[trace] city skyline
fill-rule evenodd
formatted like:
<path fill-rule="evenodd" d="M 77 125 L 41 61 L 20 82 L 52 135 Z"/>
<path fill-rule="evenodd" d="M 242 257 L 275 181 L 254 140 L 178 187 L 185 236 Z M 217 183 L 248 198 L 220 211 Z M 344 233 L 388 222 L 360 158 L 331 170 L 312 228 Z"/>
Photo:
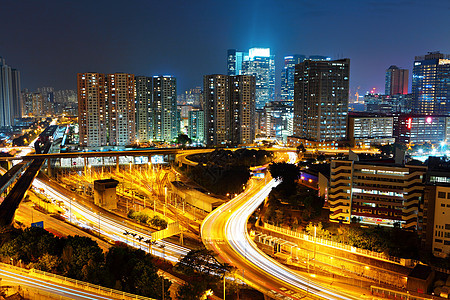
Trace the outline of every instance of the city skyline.
<path fill-rule="evenodd" d="M 385 70 L 392 64 L 412 71 L 415 56 L 432 51 L 449 52 L 450 42 L 442 37 L 448 33 L 449 21 L 446 17 L 449 7 L 448 2 L 435 0 L 431 3 L 381 1 L 374 3 L 361 3 L 357 1 L 347 1 L 343 4 L 326 1 L 318 3 L 302 2 L 244 1 L 237 6 L 229 2 L 208 3 L 201 1 L 187 4 L 179 1 L 168 3 L 138 3 L 123 5 L 118 2 L 96 2 L 87 7 L 83 2 L 67 3 L 48 1 L 41 3 L 7 1 L 4 5 L 0 20 L 3 42 L 0 48 L 0 54 L 22 72 L 22 87 L 32 89 L 43 86 L 52 86 L 58 89 L 75 89 L 77 72 L 92 70 L 104 73 L 126 72 L 138 75 L 151 76 L 157 74 L 172 75 L 178 79 L 178 90 L 182 91 L 201 85 L 203 74 L 226 74 L 226 55 L 228 48 L 247 49 L 254 47 L 269 47 L 276 58 L 276 92 L 280 93 L 280 73 L 282 69 L 284 56 L 294 53 L 329 56 L 333 59 L 348 58 L 352 60 L 350 90 L 354 92 L 359 85 L 361 95 L 375 87 L 377 92 L 383 92 Z M 124 22 L 113 23 L 109 21 L 124 14 L 136 16 Z M 221 14 L 225 9 L 231 12 L 226 18 Z M 158 14 L 162 11 L 171 11 L 170 15 Z M 415 32 L 428 32 L 417 36 Z M 142 35 L 152 39 L 141 39 Z M 399 27 L 398 22 L 407 25 Z"/>

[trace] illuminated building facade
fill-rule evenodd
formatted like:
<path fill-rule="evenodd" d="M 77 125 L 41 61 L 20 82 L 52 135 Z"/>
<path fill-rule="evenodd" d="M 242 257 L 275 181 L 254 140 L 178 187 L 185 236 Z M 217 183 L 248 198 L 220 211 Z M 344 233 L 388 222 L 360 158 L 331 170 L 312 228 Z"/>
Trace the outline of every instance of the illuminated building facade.
<path fill-rule="evenodd" d="M 188 129 L 188 135 L 190 139 L 191 137 L 192 143 L 199 144 L 201 145 L 205 143 L 205 119 L 204 110 L 194 109 L 188 112 L 189 116 Z"/>
<path fill-rule="evenodd" d="M 142 76 L 136 76 L 135 80 L 136 82 L 136 126 L 137 140 L 140 142 L 147 142 L 152 140 L 153 125 L 152 110 L 152 77 Z"/>
<path fill-rule="evenodd" d="M 254 76 L 256 81 L 256 109 L 262 110 L 267 103 L 275 100 L 275 64 L 274 55 L 270 55 L 270 48 L 250 48 L 248 57 L 244 57 L 244 60 L 242 64 L 242 75 L 247 75 Z"/>
<path fill-rule="evenodd" d="M 79 142 L 81 146 L 91 147 L 95 147 L 107 145 L 107 135 L 108 127 L 107 125 L 108 113 L 106 105 L 106 78 L 104 74 L 96 73 L 78 73 L 77 78 L 78 102 Z"/>
<path fill-rule="evenodd" d="M 364 95 L 364 104 L 366 112 L 379 113 L 389 114 L 394 113 L 411 113 L 412 109 L 413 102 L 413 98 L 412 94 L 404 94 L 389 95 L 373 94 L 369 93 L 369 94 Z"/>
<path fill-rule="evenodd" d="M 406 144 L 417 144 L 430 143 L 433 145 L 438 145 L 443 142 L 450 140 L 450 116 L 424 115 L 405 114 L 405 115 L 394 116 L 394 135 L 396 142 Z"/>
<path fill-rule="evenodd" d="M 227 143 L 227 135 L 229 128 L 229 118 L 227 118 L 229 107 L 229 76 L 225 75 L 205 75 L 204 78 L 203 95 L 204 99 L 205 125 L 205 137 L 207 145 L 223 145 Z"/>
<path fill-rule="evenodd" d="M 245 144 L 252 143 L 255 137 L 255 78 L 251 76 L 240 75 L 236 76 L 220 75 L 206 75 L 204 78 L 204 96 L 205 130 L 206 145 Z"/>
<path fill-rule="evenodd" d="M 153 103 L 151 112 L 153 120 L 153 132 L 152 134 L 153 140 L 171 142 L 177 137 L 180 130 L 180 117 L 177 108 L 176 78 L 171 76 L 153 76 Z"/>
<path fill-rule="evenodd" d="M 352 146 L 363 147 L 370 147 L 371 145 L 382 144 L 391 144 L 395 142 L 394 133 L 394 117 L 390 116 L 366 113 L 354 113 L 350 112 L 348 118 L 348 138 Z"/>
<path fill-rule="evenodd" d="M 136 138 L 135 105 L 135 83 L 134 75 L 122 73 L 111 74 L 89 73 L 78 73 L 77 78 L 78 100 L 79 134 L 80 145 L 88 147 L 96 147 L 108 145 L 113 146 L 124 146 L 134 143 Z"/>
<path fill-rule="evenodd" d="M 135 101 L 136 97 L 135 82 L 134 74 L 118 73 L 106 75 L 107 90 L 105 94 L 108 111 L 109 139 L 109 145 L 114 146 L 125 146 L 135 143 L 136 137 L 136 118 Z"/>
<path fill-rule="evenodd" d="M 423 218 L 423 222 L 422 241 L 427 249 L 435 255 L 445 258 L 450 254 L 450 221 L 448 216 L 450 213 L 450 182 L 448 183 L 430 183 L 425 188 Z M 446 179 L 450 179 L 447 174 Z"/>
<path fill-rule="evenodd" d="M 0 57 L 0 128 L 9 128 L 14 125 L 14 118 L 22 117 L 21 87 L 20 86 L 20 72 L 16 69 L 14 69 L 7 65 L 4 58 Z"/>
<path fill-rule="evenodd" d="M 248 52 L 244 52 L 238 51 L 235 49 L 229 49 L 227 52 L 227 75 L 231 76 L 240 75 L 241 75 L 242 71 L 242 64 L 244 60 L 245 57 L 248 57 Z"/>
<path fill-rule="evenodd" d="M 414 99 L 414 111 L 421 114 L 450 115 L 450 55 L 437 52 L 430 52 L 426 55 L 422 56 L 417 56 L 414 63 L 413 72 L 412 91 Z"/>
<path fill-rule="evenodd" d="M 298 137 L 314 141 L 337 141 L 346 139 L 349 89 L 349 83 L 350 59 L 342 59 L 331 61 L 318 61 L 306 60 L 295 67 L 294 121 L 294 135 Z"/>
<path fill-rule="evenodd" d="M 291 136 L 293 133 L 293 107 L 286 101 L 275 101 L 267 104 L 264 109 L 263 118 L 263 123 L 262 127 L 266 137 L 275 137 L 286 141 L 288 136 Z"/>
<path fill-rule="evenodd" d="M 405 229 L 418 229 L 418 211 L 423 196 L 425 167 L 420 166 L 398 165 L 392 163 L 372 162 L 364 162 L 349 160 L 333 160 L 331 164 L 330 187 L 328 198 L 330 209 L 330 221 L 348 223 L 355 221 L 363 224 L 392 226 L 396 223 Z"/>
<path fill-rule="evenodd" d="M 230 113 L 230 135 L 229 140 L 232 145 L 244 144 L 252 144 L 255 138 L 255 122 L 254 118 L 255 114 L 255 92 L 256 88 L 255 77 L 244 75 L 240 75 L 236 76 L 230 76 L 229 82 L 230 93 L 229 91 L 230 103 L 229 109 Z"/>
<path fill-rule="evenodd" d="M 394 65 L 389 67 L 386 71 L 385 84 L 385 95 L 394 95 L 401 94 L 405 95 L 408 94 L 408 86 L 409 70 L 405 69 L 401 69 Z"/>
<path fill-rule="evenodd" d="M 281 74 L 281 100 L 285 101 L 289 101 L 293 103 L 294 99 L 294 83 L 295 65 L 301 63 L 306 59 L 305 55 L 292 55 L 284 57 L 284 67 Z"/>

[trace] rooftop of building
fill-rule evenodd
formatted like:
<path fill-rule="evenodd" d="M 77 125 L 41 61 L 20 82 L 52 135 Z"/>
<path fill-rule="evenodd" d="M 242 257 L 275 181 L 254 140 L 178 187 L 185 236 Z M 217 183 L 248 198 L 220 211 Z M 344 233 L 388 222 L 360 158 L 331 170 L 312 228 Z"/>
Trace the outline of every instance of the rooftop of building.
<path fill-rule="evenodd" d="M 429 277 L 432 272 L 432 270 L 430 266 L 425 265 L 421 264 L 417 264 L 409 274 L 408 276 L 408 280 L 410 278 L 414 278 L 418 279 L 425 280 Z"/>

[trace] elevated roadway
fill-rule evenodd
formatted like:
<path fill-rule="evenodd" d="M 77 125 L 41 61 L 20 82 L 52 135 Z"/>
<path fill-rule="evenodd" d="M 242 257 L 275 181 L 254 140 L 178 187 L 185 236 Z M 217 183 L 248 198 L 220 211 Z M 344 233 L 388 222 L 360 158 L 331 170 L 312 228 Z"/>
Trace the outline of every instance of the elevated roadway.
<path fill-rule="evenodd" d="M 247 222 L 249 217 L 267 197 L 273 187 L 280 183 L 272 179 L 266 184 L 262 181 L 257 181 L 253 179 L 248 190 L 218 208 L 208 215 L 203 222 L 201 228 L 202 240 L 207 248 L 217 253 L 219 260 L 236 267 L 242 279 L 250 286 L 275 299 L 359 299 L 359 297 L 349 296 L 347 291 L 343 292 L 332 289 L 315 281 L 312 277 L 299 275 L 263 253 L 251 239 L 247 232 Z"/>

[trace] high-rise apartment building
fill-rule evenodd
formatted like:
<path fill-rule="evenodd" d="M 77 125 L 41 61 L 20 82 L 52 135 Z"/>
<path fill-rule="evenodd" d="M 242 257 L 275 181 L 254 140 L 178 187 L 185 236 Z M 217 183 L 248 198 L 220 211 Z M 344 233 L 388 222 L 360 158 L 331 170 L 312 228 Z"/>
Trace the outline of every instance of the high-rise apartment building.
<path fill-rule="evenodd" d="M 400 94 L 404 95 L 408 94 L 408 86 L 409 70 L 405 69 L 401 69 L 394 65 L 392 65 L 386 70 L 385 85 L 385 95 L 396 95 Z"/>
<path fill-rule="evenodd" d="M 230 111 L 230 121 L 229 142 L 234 145 L 241 144 L 252 144 L 255 137 L 255 124 L 254 120 L 255 110 L 255 79 L 253 76 L 243 75 L 238 75 L 236 76 L 230 76 L 229 80 L 230 90 L 229 94 L 230 100 L 230 106 L 228 110 Z"/>
<path fill-rule="evenodd" d="M 18 70 L 14 69 L 7 65 L 4 58 L 0 57 L 0 127 L 10 127 L 14 125 L 14 119 L 22 116 L 21 90 L 20 85 L 20 73 Z"/>
<path fill-rule="evenodd" d="M 115 146 L 126 146 L 134 143 L 136 138 L 136 119 L 135 100 L 136 96 L 135 83 L 135 79 L 133 74 L 119 73 L 107 74 L 106 80 L 107 91 L 105 94 L 107 97 L 108 117 L 109 131 L 109 144 Z"/>
<path fill-rule="evenodd" d="M 136 86 L 136 128 L 137 138 L 139 142 L 146 142 L 152 140 L 153 127 L 152 100 L 152 77 L 142 76 L 135 76 Z"/>
<path fill-rule="evenodd" d="M 188 126 L 188 135 L 191 139 L 193 144 L 204 144 L 205 140 L 205 119 L 204 110 L 194 109 L 188 112 L 189 117 Z"/>
<path fill-rule="evenodd" d="M 207 145 L 244 144 L 252 143 L 255 137 L 255 93 L 256 79 L 252 76 L 240 75 L 236 76 L 220 75 L 206 75 L 204 78 L 204 99 L 205 103 L 204 107 L 205 119 L 205 137 Z"/>
<path fill-rule="evenodd" d="M 288 136 L 292 136 L 293 132 L 293 106 L 286 101 L 273 101 L 265 106 L 262 120 L 262 124 L 263 134 L 267 137 L 282 139 L 284 141 L 286 141 Z"/>
<path fill-rule="evenodd" d="M 229 76 L 225 75 L 205 75 L 203 89 L 204 105 L 203 109 L 205 114 L 205 137 L 207 145 L 223 145 L 228 143 L 227 137 L 229 128 L 229 119 L 228 117 L 230 104 L 229 103 Z"/>
<path fill-rule="evenodd" d="M 435 114 L 446 115 L 450 114 L 450 55 L 437 52 L 430 52 L 426 55 L 422 56 L 417 56 L 414 63 L 413 72 L 412 90 L 414 102 L 414 110 L 416 113 L 429 114 Z"/>
<path fill-rule="evenodd" d="M 298 137 L 314 141 L 333 141 L 344 140 L 346 137 L 346 132 L 348 108 L 349 86 L 349 79 L 350 59 L 342 59 L 331 61 L 318 61 L 306 60 L 295 67 L 294 119 L 294 135 Z"/>
<path fill-rule="evenodd" d="M 294 101 L 294 81 L 295 65 L 300 63 L 304 61 L 306 57 L 303 55 L 292 55 L 284 57 L 284 67 L 281 74 L 281 100 L 288 101 Z"/>
<path fill-rule="evenodd" d="M 176 78 L 171 76 L 153 76 L 153 94 L 152 92 L 153 99 L 152 111 L 153 125 L 153 140 L 170 142 L 177 137 L 180 130 L 180 119 L 177 110 Z"/>
<path fill-rule="evenodd" d="M 95 147 L 108 145 L 113 146 L 125 146 L 134 143 L 136 138 L 135 105 L 135 82 L 134 75 L 121 73 L 110 74 L 90 73 L 78 73 L 78 94 L 79 128 L 80 146 Z"/>
<path fill-rule="evenodd" d="M 106 77 L 104 74 L 96 73 L 78 73 L 77 78 L 78 102 L 79 141 L 81 146 L 94 147 L 107 145 L 107 136 L 108 126 L 107 122 L 108 118 L 108 112 L 106 104 Z"/>

